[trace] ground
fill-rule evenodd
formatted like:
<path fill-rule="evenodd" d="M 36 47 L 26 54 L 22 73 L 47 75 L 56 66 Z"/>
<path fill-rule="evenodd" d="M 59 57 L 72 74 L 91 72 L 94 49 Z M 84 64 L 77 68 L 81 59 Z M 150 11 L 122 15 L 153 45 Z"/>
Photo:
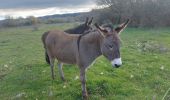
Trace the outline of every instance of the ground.
<path fill-rule="evenodd" d="M 87 74 L 87 88 L 90 100 L 153 100 L 170 100 L 170 91 L 167 90 L 170 89 L 170 28 L 160 28 L 156 29 L 138 28 L 139 29 L 131 28 L 126 28 L 121 34 L 122 43 L 121 48 L 121 53 L 123 64 L 119 69 L 113 68 L 108 60 L 102 56 L 98 58 L 92 66 L 88 69 Z M 55 100 L 59 99 L 68 100 L 81 100 L 81 85 L 79 79 L 79 70 L 77 66 L 71 65 L 64 65 L 63 69 L 65 74 L 66 82 L 62 81 L 59 76 L 57 66 L 55 68 L 56 77 L 55 80 L 52 80 L 50 74 L 50 68 L 48 64 L 46 64 L 44 57 L 44 51 L 41 40 L 42 33 L 51 29 L 58 29 L 63 30 L 76 25 L 72 24 L 54 24 L 52 25 L 39 25 L 39 30 L 35 31 L 31 26 L 27 27 L 3 28 L 0 29 L 0 96 L 1 100 L 11 100 L 9 99 L 18 100 Z"/>

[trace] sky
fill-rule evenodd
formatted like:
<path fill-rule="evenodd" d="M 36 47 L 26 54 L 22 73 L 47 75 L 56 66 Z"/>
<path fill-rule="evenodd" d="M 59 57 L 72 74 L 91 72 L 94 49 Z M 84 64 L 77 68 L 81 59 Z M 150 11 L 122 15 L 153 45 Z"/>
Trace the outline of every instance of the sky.
<path fill-rule="evenodd" d="M 15 18 L 20 17 L 25 17 L 23 18 L 30 16 L 35 16 L 35 17 L 48 15 L 59 14 L 70 13 L 81 12 L 85 12 L 89 11 L 94 8 L 96 7 L 95 0 L 1 0 L 0 7 L 0 20 L 4 19 L 7 16 L 11 16 Z"/>

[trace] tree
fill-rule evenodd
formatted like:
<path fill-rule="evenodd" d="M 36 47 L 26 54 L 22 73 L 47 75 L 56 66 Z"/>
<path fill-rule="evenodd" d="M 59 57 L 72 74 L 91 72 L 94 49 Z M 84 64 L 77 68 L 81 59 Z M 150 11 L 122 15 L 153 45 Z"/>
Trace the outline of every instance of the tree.
<path fill-rule="evenodd" d="M 39 22 L 37 18 L 33 16 L 29 16 L 30 17 L 27 17 L 29 23 L 31 23 L 29 24 L 33 26 L 33 30 L 35 31 L 38 30 L 38 24 Z"/>
<path fill-rule="evenodd" d="M 8 27 L 12 27 L 17 26 L 17 24 L 15 20 L 12 16 L 6 16 L 4 21 L 3 26 Z"/>
<path fill-rule="evenodd" d="M 113 19 L 115 24 L 119 24 L 120 22 L 126 20 L 124 19 L 130 18 L 131 20 L 131 26 L 138 27 L 149 27 L 166 26 L 170 26 L 170 18 L 169 20 L 170 12 L 170 1 L 168 0 L 98 0 L 97 2 L 98 6 L 102 6 L 103 8 L 101 13 L 103 13 L 98 17 L 102 19 L 105 15 L 106 15 L 111 18 L 113 22 Z M 99 20 L 102 21 L 104 20 Z M 104 9 L 106 10 L 103 10 Z"/>

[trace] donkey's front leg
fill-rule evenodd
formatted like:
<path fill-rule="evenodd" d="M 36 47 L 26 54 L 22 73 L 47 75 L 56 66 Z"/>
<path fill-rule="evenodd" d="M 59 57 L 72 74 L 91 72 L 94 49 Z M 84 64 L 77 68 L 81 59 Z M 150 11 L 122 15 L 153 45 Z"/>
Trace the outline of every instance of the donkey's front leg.
<path fill-rule="evenodd" d="M 87 99 L 88 96 L 86 86 L 86 79 L 85 72 L 85 68 L 81 68 L 80 66 L 80 77 L 82 88 L 82 94 L 84 99 Z"/>
<path fill-rule="evenodd" d="M 62 68 L 63 64 L 60 62 L 58 62 L 58 67 L 60 76 L 63 81 L 65 81 L 64 74 Z"/>

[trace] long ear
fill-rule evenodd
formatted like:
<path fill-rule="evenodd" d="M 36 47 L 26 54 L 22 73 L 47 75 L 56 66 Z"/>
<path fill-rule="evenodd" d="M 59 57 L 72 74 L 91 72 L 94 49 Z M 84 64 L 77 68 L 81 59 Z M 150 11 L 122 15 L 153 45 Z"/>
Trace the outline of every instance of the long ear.
<path fill-rule="evenodd" d="M 87 16 L 86 19 L 85 25 L 88 25 L 88 22 L 89 18 Z"/>
<path fill-rule="evenodd" d="M 128 19 L 126 22 L 120 25 L 116 28 L 115 29 L 116 32 L 119 33 L 125 28 L 126 28 L 126 27 L 128 24 L 130 20 Z"/>
<path fill-rule="evenodd" d="M 93 20 L 93 17 L 92 17 L 88 24 L 88 25 L 92 25 L 91 24 Z"/>
<path fill-rule="evenodd" d="M 96 23 L 94 24 L 97 29 L 99 30 L 103 37 L 104 35 L 104 38 L 107 34 L 107 30 L 106 30 L 101 27 Z"/>

